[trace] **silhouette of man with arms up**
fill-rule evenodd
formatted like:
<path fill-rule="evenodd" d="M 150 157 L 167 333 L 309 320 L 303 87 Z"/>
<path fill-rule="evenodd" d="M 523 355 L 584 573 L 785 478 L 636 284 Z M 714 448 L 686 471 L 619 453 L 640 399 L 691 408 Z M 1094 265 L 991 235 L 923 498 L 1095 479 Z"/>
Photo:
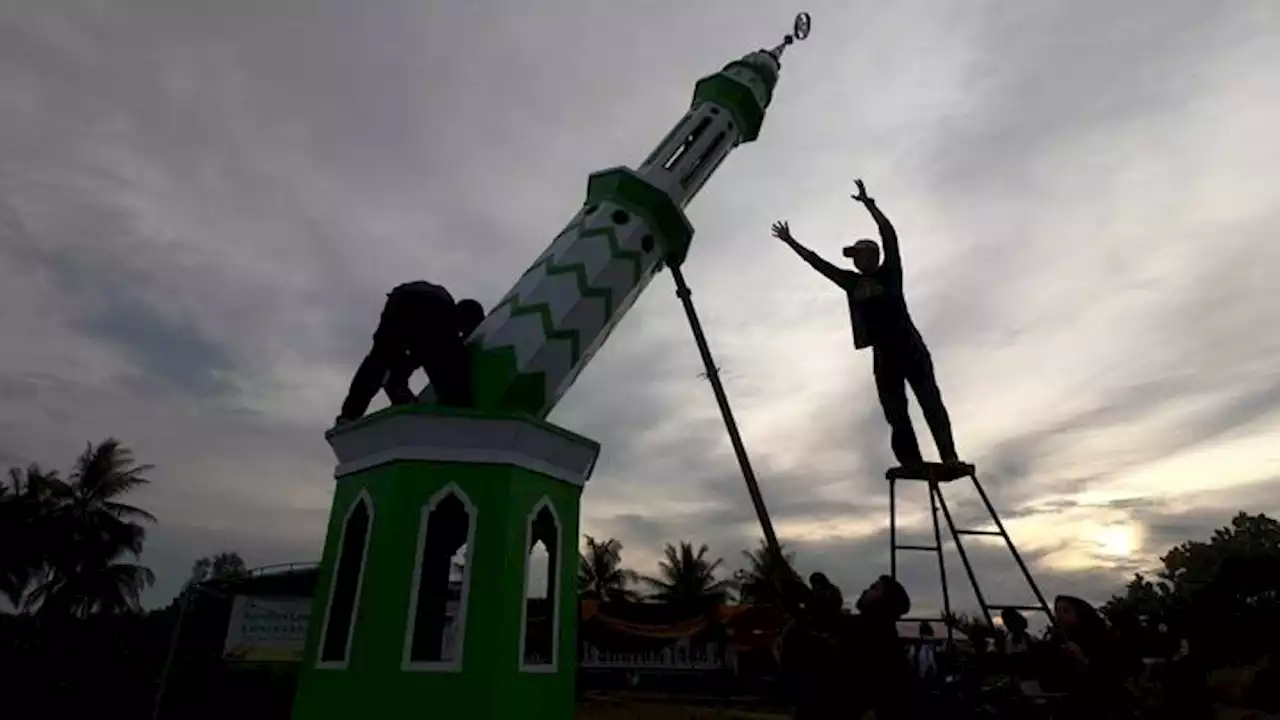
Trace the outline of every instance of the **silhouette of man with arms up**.
<path fill-rule="evenodd" d="M 788 245 L 813 268 L 844 290 L 848 298 L 856 349 L 873 348 L 874 372 L 879 399 L 891 431 L 891 445 L 898 462 L 906 469 L 923 466 L 922 455 L 909 417 L 906 384 L 910 384 L 920 405 L 944 464 L 961 465 L 955 448 L 948 415 L 937 385 L 930 353 L 910 317 L 903 292 L 903 273 L 896 231 L 866 190 L 862 180 L 855 180 L 858 192 L 850 197 L 864 205 L 878 226 L 883 246 L 883 261 L 880 247 L 872 239 L 861 239 L 843 250 L 843 255 L 852 259 L 856 272 L 836 267 L 796 241 L 785 221 L 772 225 L 773 235 Z"/>
<path fill-rule="evenodd" d="M 418 366 L 424 369 L 441 405 L 459 407 L 473 404 L 466 339 L 485 318 L 483 307 L 476 300 L 466 299 L 456 302 L 444 287 L 424 281 L 416 281 L 397 286 L 388 295 L 373 341 L 373 346 L 355 374 L 336 424 L 342 424 L 362 417 L 379 388 L 384 389 L 393 405 L 411 404 L 417 400 L 407 384 L 409 379 Z"/>

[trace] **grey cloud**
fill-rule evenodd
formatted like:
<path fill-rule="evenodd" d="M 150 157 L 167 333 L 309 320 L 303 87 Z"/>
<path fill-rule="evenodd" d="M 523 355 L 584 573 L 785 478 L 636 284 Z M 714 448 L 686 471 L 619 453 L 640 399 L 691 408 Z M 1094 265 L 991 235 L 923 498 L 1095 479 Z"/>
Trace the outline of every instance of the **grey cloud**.
<path fill-rule="evenodd" d="M 1043 513 L 1054 513 L 1074 509 L 1082 505 L 1078 501 L 1067 498 L 1055 498 L 1047 500 L 1042 500 L 1004 510 L 997 508 L 1002 521 L 1012 520 L 1018 518 L 1027 517 Z"/>
<path fill-rule="evenodd" d="M 160 468 L 144 500 L 162 515 L 148 552 L 170 590 L 195 556 L 230 546 L 262 561 L 317 556 L 332 479 L 321 417 L 305 422 L 284 417 L 303 393 L 340 400 L 343 382 L 366 348 L 386 286 L 415 277 L 446 279 L 455 293 L 494 303 L 581 201 L 587 172 L 641 158 L 684 110 L 694 80 L 786 28 L 777 8 L 662 3 L 627 10 L 561 6 L 457 9 L 416 4 L 355 9 L 349 4 L 139 2 L 128 5 L 0 3 L 0 258 L 0 289 L 21 285 L 69 354 L 91 349 L 135 368 L 138 378 L 99 388 L 0 356 L 4 462 L 63 465 L 87 439 L 117 434 Z M 1123 131 L 1126 123 L 1179 116 L 1201 88 L 1184 69 L 1222 56 L 1236 40 L 1232 14 L 1190 3 L 1099 9 L 1043 3 L 966 11 L 943 52 L 917 46 L 943 23 L 936 8 L 907 3 L 877 10 L 819 3 L 817 34 L 789 62 L 764 136 L 736 153 L 689 211 L 699 229 L 688 273 L 774 519 L 884 518 L 889 437 L 859 356 L 833 377 L 787 377 L 778 389 L 768 371 L 802 327 L 845 325 L 836 297 L 823 319 L 755 241 L 776 212 L 826 212 L 816 193 L 835 176 L 834 157 L 869 165 L 905 227 L 946 228 L 959 253 L 921 232 L 908 235 L 913 309 L 939 359 L 976 348 L 999 354 L 1047 341 L 1056 327 L 1133 301 L 1106 293 L 1110 275 L 1072 274 L 1067 292 L 1102 301 L 1070 303 L 1034 323 L 1011 311 L 1058 277 L 1058 249 L 1022 239 L 1088 206 L 1057 206 L 1028 174 L 1076 136 Z M 970 448 L 1004 517 L 1068 508 L 1071 490 L 1110 481 L 1047 461 L 1050 451 L 1078 458 L 1075 432 L 1149 421 L 1180 396 L 1206 400 L 1179 437 L 1158 438 L 1125 454 L 1115 472 L 1197 443 L 1217 442 L 1272 420 L 1277 391 L 1261 367 L 1277 354 L 1255 331 L 1277 312 L 1260 281 L 1236 268 L 1266 265 L 1269 218 L 1238 217 L 1221 227 L 1223 262 L 1202 262 L 1169 299 L 1146 308 L 1143 340 L 1112 347 L 1117 380 L 1106 389 L 1070 388 L 1097 401 L 1077 416 L 1047 408 L 1042 419 L 1004 421 L 1006 441 Z M 705 540 L 728 559 L 755 542 L 754 517 L 668 278 L 660 276 L 553 416 L 606 447 L 584 503 L 585 522 L 652 556 L 669 539 Z M 849 543 L 800 543 L 802 566 L 829 568 L 850 594 L 885 568 L 887 540 L 875 537 Z M 1124 367 L 1126 356 L 1163 354 L 1179 373 L 1147 378 Z M 1094 598 L 1112 575 L 1100 573 L 1045 580 Z M 778 429 L 758 408 L 803 406 L 801 427 Z M 952 360 L 939 362 L 944 394 L 963 376 L 990 380 Z M 980 521 L 982 507 L 956 494 L 957 522 Z M 1134 501 L 1156 538 L 1171 521 Z M 963 103 L 937 112 L 949 82 L 961 84 Z M 657 516 L 654 501 L 688 501 L 689 511 Z M 238 409 L 248 393 L 268 393 L 258 412 Z M 821 400 L 781 392 L 826 383 Z M 1097 252 L 1110 236 L 1083 240 L 1073 252 Z M 1004 412 L 997 406 L 956 413 L 986 420 Z M 1008 572 L 974 552 L 998 584 Z M 807 458 L 800 469 L 782 464 L 795 452 Z M 0 312 L 0 333 L 19 326 Z M 634 33 L 601 32 L 624 22 Z"/>
<path fill-rule="evenodd" d="M 1204 540 L 1208 538 L 1210 529 L 1224 525 L 1229 521 L 1229 517 L 1222 517 L 1222 513 L 1201 512 L 1174 515 L 1148 519 L 1145 524 L 1147 536 L 1147 546 L 1156 551 L 1157 557 L 1161 557 L 1175 546 L 1187 541 Z"/>
<path fill-rule="evenodd" d="M 91 336 L 101 338 L 135 358 L 141 372 L 182 386 L 196 395 L 218 397 L 235 391 L 227 376 L 235 369 L 220 345 L 214 343 L 187 324 L 167 318 L 152 307 L 135 299 L 121 298 L 86 321 L 84 331 Z"/>
<path fill-rule="evenodd" d="M 944 117 L 936 138 L 939 178 L 952 191 L 968 187 L 994 185 L 1007 187 L 1023 171 L 1058 141 L 1120 124 L 1129 119 L 1175 109 L 1195 89 L 1177 70 L 1196 66 L 1232 41 L 1231 36 L 1218 33 L 1231 19 L 1196 1 L 1179 1 L 1160 4 L 1159 13 L 1139 4 L 1111 7 L 1037 1 L 983 16 L 977 41 L 984 49 L 972 70 L 978 95 L 977 112 L 959 117 L 950 126 Z"/>
<path fill-rule="evenodd" d="M 1145 547 L 1153 558 L 1161 556 L 1174 546 L 1186 541 L 1207 541 L 1215 530 L 1229 525 L 1232 518 L 1239 512 L 1267 514 L 1274 518 L 1280 510 L 1280 502 L 1276 501 L 1275 484 L 1278 478 L 1273 477 L 1251 483 L 1217 491 L 1196 494 L 1176 504 L 1168 501 L 1151 503 L 1144 507 L 1135 508 L 1134 518 L 1144 527 L 1146 535 Z"/>
<path fill-rule="evenodd" d="M 1109 501 L 1105 504 L 1109 508 L 1120 510 L 1150 510 L 1161 507 L 1166 504 L 1165 500 L 1137 497 L 1129 497 Z"/>
<path fill-rule="evenodd" d="M 1261 386 L 1248 382 L 1223 390 L 1220 377 L 1201 377 L 1173 376 L 1133 383 L 1089 410 L 1062 418 L 1044 427 L 1008 438 L 989 450 L 982 467 L 984 475 L 998 482 L 1006 501 L 1016 504 L 1029 501 L 1040 489 L 1034 482 L 1047 472 L 1061 491 L 1080 490 L 1107 478 L 1096 476 L 1085 478 L 1055 477 L 1054 468 L 1041 461 L 1050 449 L 1070 442 L 1072 433 L 1109 427 L 1120 427 L 1158 414 L 1181 399 L 1200 394 L 1218 395 L 1213 403 L 1190 418 L 1181 433 L 1156 440 L 1134 457 L 1125 458 L 1110 470 L 1115 475 L 1178 450 L 1186 450 L 1209 443 L 1262 418 L 1273 416 L 1280 411 L 1280 384 L 1266 377 Z"/>

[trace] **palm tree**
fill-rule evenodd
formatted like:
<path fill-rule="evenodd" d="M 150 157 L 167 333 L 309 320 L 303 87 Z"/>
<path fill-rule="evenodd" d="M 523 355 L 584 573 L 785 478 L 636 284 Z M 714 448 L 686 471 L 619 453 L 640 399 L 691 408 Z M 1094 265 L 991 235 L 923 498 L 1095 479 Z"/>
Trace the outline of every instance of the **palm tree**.
<path fill-rule="evenodd" d="M 45 549 L 55 536 L 52 526 L 58 500 L 66 491 L 66 485 L 55 471 L 45 471 L 33 463 L 24 470 L 10 467 L 7 484 L 0 485 L 0 547 L 5 549 L 0 555 L 0 594 L 10 603 L 14 610 L 21 611 L 27 608 L 35 585 L 42 579 L 46 566 Z"/>
<path fill-rule="evenodd" d="M 747 562 L 747 567 L 735 573 L 734 580 L 738 588 L 741 602 L 760 605 L 778 604 L 782 601 L 786 584 L 794 575 L 794 565 L 795 553 L 783 552 L 782 563 L 769 548 L 766 542 L 762 539 L 759 546 L 753 551 L 743 550 L 742 554 Z"/>
<path fill-rule="evenodd" d="M 638 578 L 635 572 L 621 567 L 621 542 L 613 538 L 601 542 L 589 535 L 584 535 L 585 551 L 579 553 L 578 587 L 580 596 L 591 598 L 604 602 L 635 601 L 639 599 L 638 594 L 628 586 Z"/>
<path fill-rule="evenodd" d="M 139 609 L 141 590 L 155 582 L 151 569 L 122 560 L 127 556 L 139 557 L 147 531 L 139 522 L 156 522 L 155 517 L 142 509 L 120 502 L 121 495 L 150 482 L 143 476 L 152 466 L 135 464 L 132 452 L 114 438 L 109 438 L 96 445 L 90 444 L 77 460 L 69 482 L 62 483 L 55 493 L 50 527 L 56 534 L 46 538 L 45 554 L 47 566 L 44 579 L 28 599 L 43 612 L 64 613 L 80 617 L 100 612 L 112 613 Z"/>
<path fill-rule="evenodd" d="M 659 564 L 658 577 L 641 577 L 652 589 L 650 598 L 687 611 L 704 612 L 727 600 L 733 583 L 728 580 L 717 580 L 716 573 L 723 561 L 720 557 L 710 562 L 706 556 L 710 549 L 705 543 L 695 551 L 691 543 L 681 541 L 678 548 L 668 543 L 664 550 L 664 559 Z"/>

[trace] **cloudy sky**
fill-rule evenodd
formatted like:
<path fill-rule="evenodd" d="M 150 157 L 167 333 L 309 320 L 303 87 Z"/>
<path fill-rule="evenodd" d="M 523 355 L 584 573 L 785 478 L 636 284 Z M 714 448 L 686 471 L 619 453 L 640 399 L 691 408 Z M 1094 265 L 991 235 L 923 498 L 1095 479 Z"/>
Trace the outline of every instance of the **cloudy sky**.
<path fill-rule="evenodd" d="M 1280 512 L 1280 294 L 1275 288 L 1280 220 L 1280 10 L 1271 0 L 1104 2 L 811 2 L 813 36 L 791 52 L 759 142 L 737 149 L 688 210 L 697 232 L 686 270 L 777 527 L 805 570 L 824 569 L 850 594 L 887 567 L 887 432 L 874 396 L 869 354 L 853 352 L 842 297 L 767 234 L 771 221 L 787 218 L 799 240 L 838 261 L 838 248 L 874 227 L 848 196 L 853 176 L 864 178 L 903 236 L 908 297 L 934 358 L 959 439 L 1047 593 L 1072 592 L 1100 600 L 1176 541 L 1205 535 L 1240 509 Z M 236 548 L 253 564 L 317 558 L 333 484 L 331 455 L 322 436 L 367 345 L 386 289 L 425 276 L 492 306 L 580 204 L 590 171 L 640 161 L 685 111 L 695 80 L 746 52 L 777 42 L 798 7 L 776 2 L 653 0 L 643 3 L 493 0 L 472 3 L 0 0 L 0 463 L 66 467 L 86 442 L 116 435 L 157 468 L 135 500 L 160 516 L 143 558 L 160 576 L 148 602 L 167 602 L 198 555 Z M 605 445 L 583 502 L 585 531 L 622 540 L 627 563 L 648 570 L 666 541 L 705 542 L 732 566 L 760 533 L 669 278 L 660 275 L 551 418 Z M 978 571 L 990 601 L 1027 600 L 1008 555 L 977 546 Z M 901 569 L 920 606 L 937 605 L 934 566 L 913 557 Z M 925 493 L 901 499 L 904 533 L 927 529 Z M 982 522 L 973 492 L 958 486 L 949 497 L 963 522 Z"/>

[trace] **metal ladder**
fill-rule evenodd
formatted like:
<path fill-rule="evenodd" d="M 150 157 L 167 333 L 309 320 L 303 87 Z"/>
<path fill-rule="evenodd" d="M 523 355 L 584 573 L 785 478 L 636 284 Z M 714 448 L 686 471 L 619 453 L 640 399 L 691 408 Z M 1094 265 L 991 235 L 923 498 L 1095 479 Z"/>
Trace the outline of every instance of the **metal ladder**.
<path fill-rule="evenodd" d="M 937 463 L 925 463 L 917 468 L 894 467 L 885 474 L 890 486 L 890 512 L 891 576 L 897 580 L 897 554 L 898 550 L 932 552 L 937 556 L 943 603 L 943 618 L 920 617 L 902 618 L 907 622 L 941 622 L 946 626 L 948 643 L 953 642 L 953 629 L 947 618 L 952 617 L 948 582 L 943 553 L 942 535 L 938 514 L 941 510 L 987 625 L 994 628 L 992 610 L 999 611 L 1010 609 L 1029 612 L 1043 612 L 1052 625 L 1053 615 L 1043 595 L 1013 543 L 982 486 L 972 465 L 948 465 Z M 1003 538 L 1039 605 L 1004 605 L 987 603 L 972 567 L 962 540 L 962 536 L 990 536 Z M 896 488 L 898 481 L 915 481 L 928 483 L 934 535 L 934 545 L 899 545 L 897 541 L 896 512 Z M 941 486 L 964 477 L 970 477 L 997 530 L 973 530 L 957 528 L 942 493 Z"/>

